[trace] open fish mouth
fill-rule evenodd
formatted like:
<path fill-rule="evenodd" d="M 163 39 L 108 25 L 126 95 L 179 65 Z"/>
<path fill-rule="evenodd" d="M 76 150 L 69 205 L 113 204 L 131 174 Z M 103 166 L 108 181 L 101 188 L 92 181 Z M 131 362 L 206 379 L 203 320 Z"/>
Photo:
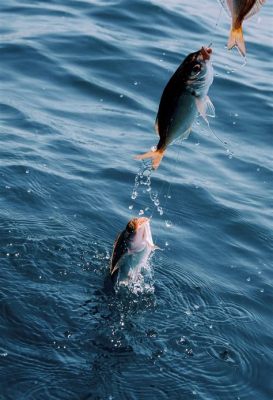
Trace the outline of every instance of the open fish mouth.
<path fill-rule="evenodd" d="M 212 53 L 212 49 L 209 47 L 202 47 L 200 51 L 200 53 L 202 57 L 203 61 L 210 60 L 211 55 Z"/>
<path fill-rule="evenodd" d="M 149 223 L 150 219 L 146 217 L 140 217 L 142 218 L 138 218 L 135 222 L 136 230 L 140 228 L 142 226 L 148 223 Z"/>

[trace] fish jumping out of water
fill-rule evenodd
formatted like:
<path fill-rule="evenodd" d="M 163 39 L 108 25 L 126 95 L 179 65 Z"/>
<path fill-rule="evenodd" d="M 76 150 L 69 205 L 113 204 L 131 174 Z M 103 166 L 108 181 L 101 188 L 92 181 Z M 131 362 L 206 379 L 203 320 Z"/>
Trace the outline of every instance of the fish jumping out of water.
<path fill-rule="evenodd" d="M 242 26 L 243 21 L 257 13 L 266 1 L 267 0 L 219 0 L 219 1 L 231 17 L 232 18 L 232 22 L 229 40 L 228 41 L 228 49 L 231 49 L 236 46 L 242 55 L 245 56 L 246 54 L 246 49 L 243 35 Z"/>
<path fill-rule="evenodd" d="M 150 254 L 156 247 L 153 242 L 150 226 L 150 219 L 145 217 L 135 218 L 129 221 L 124 231 L 121 232 L 115 241 L 110 264 L 110 273 L 112 281 L 119 284 L 127 285 L 131 279 L 134 280 L 138 275 L 147 262 Z"/>
<path fill-rule="evenodd" d="M 144 154 L 134 157 L 137 159 L 143 159 L 152 158 L 152 163 L 153 169 L 157 169 L 163 157 L 165 151 L 168 145 L 178 138 L 186 139 L 189 135 L 192 125 L 199 111 L 206 121 L 206 115 L 214 116 L 214 107 L 207 95 L 209 88 L 213 81 L 213 68 L 210 60 L 212 52 L 212 48 L 206 48 L 202 47 L 199 51 L 189 54 L 182 63 L 173 75 L 167 84 L 162 94 L 156 119 L 155 128 L 160 138 L 155 151 L 150 151 Z"/>

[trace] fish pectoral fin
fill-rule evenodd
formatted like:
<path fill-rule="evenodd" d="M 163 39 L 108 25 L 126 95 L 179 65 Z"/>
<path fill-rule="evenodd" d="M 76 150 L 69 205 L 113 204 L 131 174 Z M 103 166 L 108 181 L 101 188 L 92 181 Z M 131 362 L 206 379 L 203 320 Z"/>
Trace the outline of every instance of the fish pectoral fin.
<path fill-rule="evenodd" d="M 196 106 L 199 113 L 203 118 L 206 122 L 208 122 L 207 117 L 215 117 L 215 109 L 213 104 L 208 96 L 207 96 L 203 99 L 199 98 L 195 98 Z"/>
<path fill-rule="evenodd" d="M 119 266 L 120 265 L 116 264 L 113 269 L 110 270 L 110 274 L 112 277 L 117 270 L 118 272 L 119 267 Z"/>
<path fill-rule="evenodd" d="M 199 113 L 204 119 L 207 123 L 207 119 L 205 109 L 205 104 L 203 100 L 198 98 L 195 98 L 195 101 L 197 109 Z"/>
<path fill-rule="evenodd" d="M 163 249 L 156 245 L 153 245 L 152 247 L 152 251 L 159 250 L 161 250 L 162 252 Z"/>
<path fill-rule="evenodd" d="M 205 102 L 206 104 L 206 114 L 208 117 L 215 118 L 215 108 L 212 102 L 209 97 L 210 96 L 206 96 Z"/>
<path fill-rule="evenodd" d="M 152 160 L 152 166 L 154 170 L 156 170 L 160 164 L 161 161 L 164 155 L 165 150 L 158 150 L 154 151 L 150 151 L 146 153 L 139 155 L 135 156 L 135 159 L 141 160 L 151 158 Z"/>
<path fill-rule="evenodd" d="M 229 40 L 228 41 L 228 45 L 227 45 L 229 50 L 236 46 L 242 56 L 245 57 L 246 55 L 246 49 L 243 35 L 242 26 L 238 27 L 240 28 L 232 28 L 230 32 Z"/>
<path fill-rule="evenodd" d="M 265 4 L 266 0 L 256 0 L 255 4 L 253 6 L 249 12 L 245 17 L 244 19 L 247 19 L 259 12 L 262 6 Z"/>

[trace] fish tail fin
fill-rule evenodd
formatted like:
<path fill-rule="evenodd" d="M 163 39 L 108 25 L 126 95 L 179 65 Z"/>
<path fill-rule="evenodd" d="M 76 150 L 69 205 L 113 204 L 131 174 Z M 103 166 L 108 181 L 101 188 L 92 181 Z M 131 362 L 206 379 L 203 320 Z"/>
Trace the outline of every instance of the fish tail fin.
<path fill-rule="evenodd" d="M 139 155 L 135 156 L 135 159 L 141 160 L 151 158 L 152 160 L 152 166 L 155 171 L 159 166 L 162 159 L 164 155 L 165 150 L 157 150 L 155 151 L 150 151 L 146 153 Z"/>
<path fill-rule="evenodd" d="M 245 57 L 246 53 L 246 49 L 243 34 L 242 27 L 240 24 L 239 28 L 236 28 L 232 27 L 229 38 L 228 43 L 228 49 L 231 49 L 236 46 L 241 54 Z"/>

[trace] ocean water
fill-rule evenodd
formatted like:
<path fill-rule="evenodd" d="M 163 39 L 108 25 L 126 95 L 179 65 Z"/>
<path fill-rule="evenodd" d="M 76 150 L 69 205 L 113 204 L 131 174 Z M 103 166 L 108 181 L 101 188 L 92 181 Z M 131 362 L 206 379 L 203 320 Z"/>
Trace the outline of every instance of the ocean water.
<path fill-rule="evenodd" d="M 0 117 L 1 121 L 0 172 L 0 325 L 0 400 L 7 400 L 92 400 L 192 399 L 213 400 L 273 400 L 273 318 L 273 233 L 273 119 L 272 104 L 273 6 L 269 0 L 259 13 L 244 24 L 247 53 L 246 66 L 236 50 L 228 52 L 226 46 L 230 20 L 216 0 L 192 1 L 180 0 L 2 0 L 0 6 Z M 201 120 L 197 121 L 188 140 L 170 147 L 159 169 L 151 174 L 132 156 L 146 151 L 157 143 L 154 124 L 161 93 L 169 78 L 187 54 L 212 42 L 215 78 L 209 94 L 216 110 L 216 119 L 210 119 L 211 132 Z M 148 281 L 138 290 L 114 294 L 104 289 L 114 239 L 132 216 L 152 216 L 153 241 L 162 249 L 155 252 L 150 262 Z"/>

